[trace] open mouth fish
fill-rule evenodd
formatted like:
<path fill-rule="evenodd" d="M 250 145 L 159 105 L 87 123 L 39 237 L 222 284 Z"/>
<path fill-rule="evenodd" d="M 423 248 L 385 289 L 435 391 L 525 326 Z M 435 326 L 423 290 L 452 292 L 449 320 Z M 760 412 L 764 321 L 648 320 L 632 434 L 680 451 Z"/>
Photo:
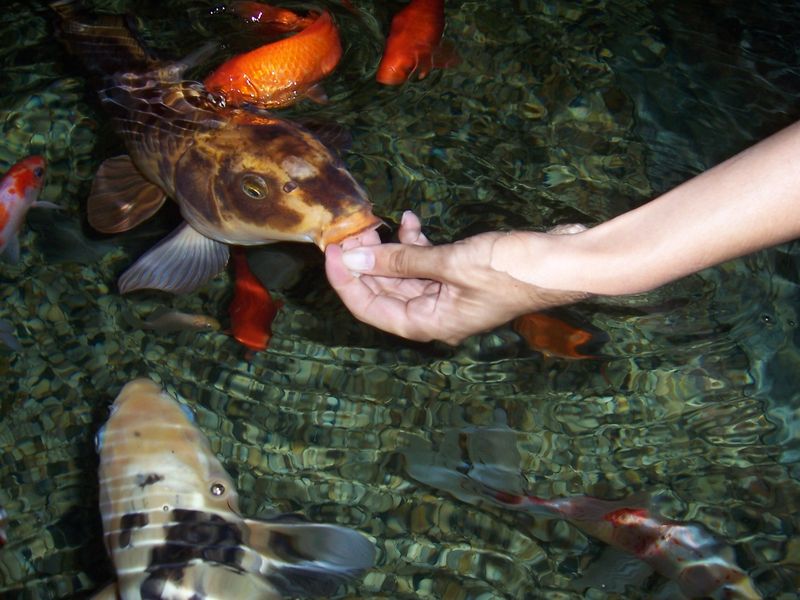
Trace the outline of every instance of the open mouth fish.
<path fill-rule="evenodd" d="M 100 505 L 105 543 L 117 573 L 117 581 L 102 590 L 95 598 L 150 599 L 277 599 L 288 596 L 329 595 L 344 580 L 357 576 L 372 566 L 375 555 L 374 545 L 362 534 L 340 526 L 302 522 L 284 517 L 264 521 L 243 518 L 238 512 L 238 494 L 233 482 L 211 450 L 206 438 L 188 417 L 185 408 L 149 379 L 137 379 L 125 385 L 113 404 L 110 417 L 97 436 L 99 455 Z"/>
<path fill-rule="evenodd" d="M 183 73 L 213 51 L 213 47 L 203 47 L 182 61 L 167 63 L 156 59 L 140 44 L 122 16 L 80 14 L 74 0 L 63 0 L 50 4 L 59 17 L 59 36 L 71 53 L 75 54 L 101 83 L 100 97 L 124 142 L 129 154 L 107 159 L 98 169 L 87 204 L 89 224 L 102 233 L 119 233 L 137 226 L 157 212 L 168 196 L 177 202 L 185 223 L 138 259 L 120 278 L 118 284 L 121 293 L 147 288 L 176 293 L 189 293 L 223 270 L 229 256 L 228 245 L 257 245 L 277 241 L 312 242 L 322 249 L 347 237 L 376 228 L 382 221 L 373 214 L 367 195 L 338 158 L 309 131 L 289 121 L 222 106 L 224 102 L 198 82 L 183 80 Z"/>

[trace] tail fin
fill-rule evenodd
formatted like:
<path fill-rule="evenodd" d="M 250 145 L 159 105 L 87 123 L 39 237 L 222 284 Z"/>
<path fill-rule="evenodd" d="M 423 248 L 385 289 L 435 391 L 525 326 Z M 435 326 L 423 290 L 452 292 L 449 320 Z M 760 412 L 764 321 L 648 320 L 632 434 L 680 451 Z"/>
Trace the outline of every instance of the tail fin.
<path fill-rule="evenodd" d="M 144 44 L 139 40 L 130 18 L 119 15 L 94 15 L 82 10 L 79 0 L 58 0 L 49 5 L 58 16 L 57 35 L 72 54 L 79 58 L 87 69 L 98 76 L 109 76 L 119 72 L 135 72 L 150 71 L 160 63 L 155 56 L 145 48 Z"/>
<path fill-rule="evenodd" d="M 332 594 L 338 585 L 347 579 L 356 577 L 373 566 L 375 558 L 375 546 L 363 535 L 353 530 L 334 525 L 299 522 L 286 522 L 280 519 L 267 522 L 245 519 L 249 532 L 248 546 L 268 559 L 264 565 L 263 575 L 286 596 L 323 596 Z"/>

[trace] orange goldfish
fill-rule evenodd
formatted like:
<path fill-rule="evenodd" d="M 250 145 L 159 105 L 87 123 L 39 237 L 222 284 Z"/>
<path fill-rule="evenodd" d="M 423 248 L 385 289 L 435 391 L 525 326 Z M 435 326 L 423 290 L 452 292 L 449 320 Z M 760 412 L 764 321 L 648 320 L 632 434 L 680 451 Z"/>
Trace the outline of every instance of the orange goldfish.
<path fill-rule="evenodd" d="M 559 318 L 545 313 L 530 313 L 516 318 L 512 323 L 512 328 L 526 341 L 530 348 L 548 356 L 573 359 L 583 359 L 596 358 L 595 354 L 586 354 L 587 347 L 602 344 L 606 339 L 606 333 L 599 331 L 591 331 L 586 328 L 574 326 Z"/>
<path fill-rule="evenodd" d="M 291 10 L 262 3 L 245 0 L 232 2 L 229 6 L 232 12 L 252 23 L 260 26 L 265 34 L 286 33 L 304 29 L 313 23 L 318 17 L 320 13 L 312 12 L 304 18 Z"/>
<path fill-rule="evenodd" d="M 248 15 L 250 21 L 272 25 L 279 30 L 287 31 L 302 29 L 299 33 L 287 38 L 269 43 L 249 52 L 235 56 L 221 65 L 204 80 L 205 87 L 210 91 L 221 95 L 227 105 L 237 106 L 247 104 L 273 109 L 290 105 L 304 96 L 320 101 L 327 99 L 318 82 L 332 72 L 341 58 L 342 50 L 338 30 L 330 13 L 326 11 L 306 18 L 299 17 L 290 11 L 255 2 L 244 2 L 235 4 L 234 9 L 239 15 Z"/>
<path fill-rule="evenodd" d="M 25 158 L 14 164 L 0 181 L 0 255 L 11 263 L 16 263 L 19 259 L 19 240 L 18 235 L 28 210 L 33 207 L 61 208 L 56 205 L 46 201 L 36 201 L 43 184 L 46 167 L 45 158 L 36 155 Z"/>
<path fill-rule="evenodd" d="M 235 283 L 234 296 L 229 308 L 232 334 L 235 339 L 252 351 L 260 351 L 266 349 L 272 336 L 271 325 L 282 303 L 273 301 L 269 292 L 253 274 L 248 265 L 246 254 L 242 248 L 233 248 L 232 256 L 234 267 Z"/>
<path fill-rule="evenodd" d="M 398 85 L 404 83 L 415 71 L 419 79 L 423 79 L 432 69 L 455 65 L 458 60 L 452 49 L 442 45 L 441 40 L 445 25 L 444 10 L 444 0 L 412 0 L 409 4 L 393 17 L 385 49 L 376 74 L 377 82 L 388 85 Z"/>
<path fill-rule="evenodd" d="M 611 546 L 638 558 L 658 573 L 676 582 L 682 594 L 689 598 L 704 598 L 760 600 L 761 596 L 746 573 L 736 565 L 732 549 L 715 538 L 699 524 L 687 524 L 665 519 L 643 506 L 641 502 L 628 500 L 610 501 L 584 496 L 553 499 L 549 500 L 532 496 L 497 491 L 484 486 L 496 503 L 508 508 L 548 513 L 565 519 L 586 533 Z"/>

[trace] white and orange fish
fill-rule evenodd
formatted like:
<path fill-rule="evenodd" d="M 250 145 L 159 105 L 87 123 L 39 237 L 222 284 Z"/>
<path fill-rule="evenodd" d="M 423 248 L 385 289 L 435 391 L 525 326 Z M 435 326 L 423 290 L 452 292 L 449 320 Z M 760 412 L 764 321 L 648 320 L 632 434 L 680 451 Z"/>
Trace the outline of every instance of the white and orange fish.
<path fill-rule="evenodd" d="M 33 207 L 61 208 L 53 203 L 37 200 L 43 185 L 46 169 L 46 163 L 44 157 L 34 155 L 23 159 L 12 166 L 0 181 L 0 255 L 9 262 L 16 263 L 19 259 L 19 233 L 28 210 Z"/>
<path fill-rule="evenodd" d="M 646 563 L 651 569 L 676 583 L 685 598 L 712 598 L 722 600 L 760 600 L 762 597 L 747 574 L 736 564 L 732 548 L 719 540 L 699 524 L 679 522 L 663 518 L 648 507 L 643 499 L 604 500 L 587 496 L 581 496 L 547 499 L 529 495 L 513 494 L 486 488 L 487 495 L 496 503 L 507 508 L 547 514 L 565 519 L 587 534 Z"/>
<path fill-rule="evenodd" d="M 618 500 L 604 500 L 587 496 L 562 497 L 549 499 L 528 495 L 525 491 L 526 481 L 519 467 L 521 459 L 515 431 L 505 426 L 448 430 L 436 446 L 413 435 L 403 452 L 406 471 L 415 480 L 443 491 L 469 504 L 491 503 L 504 509 L 523 511 L 548 518 L 564 519 L 588 535 L 606 544 L 618 554 L 608 553 L 591 565 L 584 576 L 572 582 L 574 588 L 600 587 L 623 593 L 626 585 L 633 584 L 634 575 L 647 576 L 654 571 L 668 579 L 663 588 L 669 592 L 668 598 L 711 598 L 719 600 L 760 600 L 761 596 L 747 573 L 737 565 L 733 548 L 717 538 L 700 524 L 680 522 L 664 518 L 653 509 L 654 502 L 648 495 L 640 495 Z"/>
<path fill-rule="evenodd" d="M 239 514 L 237 490 L 202 433 L 187 416 L 187 410 L 150 379 L 137 379 L 125 385 L 113 404 L 110 417 L 96 438 L 100 457 L 100 504 L 105 544 L 117 572 L 117 580 L 98 594 L 97 598 L 148 599 L 279 599 L 285 596 L 330 595 L 341 581 L 358 576 L 374 564 L 375 546 L 362 534 L 344 527 L 277 518 L 264 521 L 244 518 Z"/>

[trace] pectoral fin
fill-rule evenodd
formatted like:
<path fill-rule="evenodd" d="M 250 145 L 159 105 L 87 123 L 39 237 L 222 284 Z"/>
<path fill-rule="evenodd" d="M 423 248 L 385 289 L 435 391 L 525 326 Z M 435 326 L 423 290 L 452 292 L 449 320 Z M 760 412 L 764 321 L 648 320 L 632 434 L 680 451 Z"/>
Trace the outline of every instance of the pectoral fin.
<path fill-rule="evenodd" d="M 102 233 L 120 233 L 131 229 L 155 214 L 165 201 L 166 196 L 161 188 L 145 179 L 127 155 L 123 155 L 108 159 L 101 164 L 94 179 L 87 206 L 88 221 L 93 228 Z"/>
<path fill-rule="evenodd" d="M 332 594 L 338 585 L 346 579 L 356 577 L 373 566 L 375 558 L 375 548 L 368 538 L 354 530 L 339 526 L 304 522 L 260 521 L 244 519 L 248 530 L 247 546 L 269 559 L 264 563 L 262 572 L 285 596 L 326 596 Z"/>
<path fill-rule="evenodd" d="M 128 269 L 123 273 L 118 282 L 120 293 L 126 293 L 141 289 L 156 289 L 177 294 L 189 293 L 223 270 L 228 260 L 229 250 L 227 245 L 204 236 L 185 223 L 175 230 L 166 238 L 143 255 Z"/>

